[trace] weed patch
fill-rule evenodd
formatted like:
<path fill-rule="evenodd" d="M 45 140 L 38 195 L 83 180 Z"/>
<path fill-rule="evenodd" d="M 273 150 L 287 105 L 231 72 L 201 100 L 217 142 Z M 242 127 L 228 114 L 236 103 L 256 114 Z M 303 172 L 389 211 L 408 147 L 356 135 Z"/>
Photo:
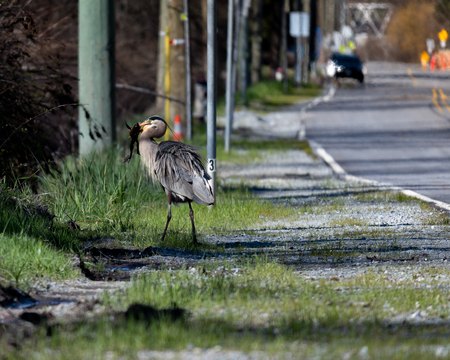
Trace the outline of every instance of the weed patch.
<path fill-rule="evenodd" d="M 136 356 L 141 351 L 148 349 L 164 351 L 169 349 L 179 351 L 195 347 L 202 349 L 220 346 L 223 351 L 261 351 L 283 357 L 295 353 L 297 358 L 309 358 L 315 354 L 319 345 L 322 357 L 359 351 L 365 346 L 373 359 L 382 359 L 395 353 L 397 359 L 410 359 L 414 349 L 423 356 L 424 346 L 444 346 L 447 340 L 447 329 L 443 322 L 432 325 L 409 322 L 408 318 L 419 311 L 430 319 L 445 319 L 449 317 L 448 296 L 437 280 L 428 287 L 416 286 L 417 279 L 410 275 L 392 285 L 394 280 L 382 268 L 349 279 L 339 278 L 307 279 L 300 273 L 262 258 L 256 258 L 244 264 L 228 263 L 218 268 L 204 264 L 200 270 L 160 271 L 136 278 L 130 288 L 120 293 L 104 295 L 103 304 L 111 309 L 111 315 L 55 327 L 50 338 L 43 332 L 37 335 L 40 340 L 35 343 L 25 339 L 20 350 L 13 350 L 6 354 L 6 358 L 12 358 L 18 354 L 45 353 L 47 358 L 77 358 L 113 356 Z M 122 311 L 134 303 L 148 304 L 158 309 L 170 307 L 174 304 L 190 313 L 185 319 L 173 320 L 166 318 L 150 322 L 126 320 Z M 408 272 L 407 267 L 397 266 L 396 271 Z M 409 351 L 399 352 L 399 348 L 407 345 Z M 414 275 L 421 276 L 424 270 L 418 269 Z"/>

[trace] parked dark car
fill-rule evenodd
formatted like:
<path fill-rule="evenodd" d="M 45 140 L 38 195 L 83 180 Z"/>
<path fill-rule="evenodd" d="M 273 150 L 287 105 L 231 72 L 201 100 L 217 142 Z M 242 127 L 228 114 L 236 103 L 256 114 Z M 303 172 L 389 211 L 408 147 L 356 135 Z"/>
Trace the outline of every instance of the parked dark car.
<path fill-rule="evenodd" d="M 329 76 L 353 78 L 358 80 L 361 84 L 364 80 L 363 66 L 358 56 L 354 55 L 346 55 L 338 53 L 334 53 L 329 60 L 327 66 L 327 73 Z"/>

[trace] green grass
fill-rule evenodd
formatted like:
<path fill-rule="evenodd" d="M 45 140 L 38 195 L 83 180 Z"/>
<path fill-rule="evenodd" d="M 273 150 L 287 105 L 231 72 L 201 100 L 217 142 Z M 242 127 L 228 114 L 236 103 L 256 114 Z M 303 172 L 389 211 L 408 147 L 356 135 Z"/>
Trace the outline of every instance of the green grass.
<path fill-rule="evenodd" d="M 434 211 L 426 220 L 425 218 L 424 224 L 433 226 L 434 225 L 442 226 L 446 226 L 450 225 L 450 218 L 448 214 L 443 212 L 437 213 L 437 215 Z"/>
<path fill-rule="evenodd" d="M 41 195 L 37 196 L 26 190 L 10 190 L 1 182 L 0 227 L 1 240 L 0 255 L 0 277 L 26 286 L 33 278 L 47 276 L 53 279 L 74 277 L 78 272 L 68 265 L 70 257 L 74 256 L 86 240 L 97 238 L 115 238 L 118 244 L 126 242 L 138 247 L 155 246 L 191 247 L 191 226 L 187 205 L 173 206 L 173 217 L 165 243 L 161 245 L 160 238 L 167 218 L 167 204 L 165 195 L 160 186 L 151 184 L 141 164 L 139 156 L 135 156 L 129 164 L 124 164 L 122 160 L 129 151 L 118 147 L 93 156 L 80 158 L 69 157 L 53 172 L 40 175 L 39 179 Z M 218 189 L 216 206 L 211 209 L 193 204 L 199 238 L 204 234 L 222 234 L 236 229 L 253 228 L 264 219 L 294 216 L 293 209 L 259 200 L 245 190 Z M 252 154 L 271 146 L 277 150 L 298 146 L 308 148 L 293 142 L 266 142 L 262 143 L 242 141 L 239 146 Z M 27 215 L 24 209 L 45 206 L 56 216 L 53 222 L 33 212 Z M 66 224 L 73 219 L 83 230 L 79 231 L 70 230 Z"/>
<path fill-rule="evenodd" d="M 349 278 L 304 278 L 301 273 L 262 258 L 252 258 L 246 263 L 225 263 L 223 267 L 204 263 L 202 271 L 176 271 L 164 270 L 148 274 L 135 279 L 129 288 L 119 293 L 105 294 L 102 304 L 109 309 L 109 315 L 53 328 L 51 337 L 46 336 L 44 331 L 33 340 L 24 340 L 19 350 L 11 349 L 3 357 L 7 359 L 37 357 L 39 353 L 50 359 L 119 358 L 136 358 L 138 350 L 182 350 L 188 347 L 209 348 L 220 346 L 223 350 L 262 351 L 279 356 L 294 354 L 295 358 L 306 359 L 320 354 L 319 358 L 340 358 L 349 351 L 356 356 L 366 346 L 371 359 L 421 359 L 433 358 L 436 345 L 447 346 L 447 325 L 409 325 L 393 320 L 396 316 L 408 316 L 417 311 L 423 311 L 430 317 L 447 319 L 450 315 L 449 301 L 446 288 L 439 285 L 439 279 L 448 278 L 448 270 L 416 269 L 413 274 L 409 268 L 398 266 L 396 270 L 409 272 L 409 276 L 394 285 L 383 267 Z M 126 321 L 119 313 L 133 303 L 149 304 L 159 309 L 172 307 L 174 302 L 180 307 L 189 311 L 189 315 L 184 319 L 173 322 L 168 319 L 156 320 L 149 325 L 134 321 Z M 417 280 L 427 272 L 435 278 L 424 287 L 417 284 Z"/>
<path fill-rule="evenodd" d="M 255 103 L 262 105 L 267 110 L 274 110 L 279 107 L 288 106 L 300 101 L 307 101 L 319 95 L 322 91 L 319 87 L 309 84 L 303 84 L 303 86 L 299 88 L 295 88 L 290 82 L 287 94 L 283 93 L 283 83 L 275 81 L 264 81 L 251 86 L 250 86 L 247 92 L 247 100 L 251 107 Z"/>
<path fill-rule="evenodd" d="M 221 163 L 231 163 L 239 165 L 253 163 L 257 163 L 263 161 L 264 157 L 283 151 L 290 150 L 301 150 L 313 158 L 317 158 L 307 141 L 301 141 L 294 139 L 254 140 L 255 139 L 241 138 L 231 139 L 229 153 L 225 152 L 224 145 L 224 137 L 218 137 L 216 141 L 217 147 L 216 152 L 216 156 L 218 164 L 218 170 L 219 172 Z M 202 152 L 206 147 L 207 142 L 206 131 L 206 126 L 197 126 L 191 144 L 197 145 Z"/>
<path fill-rule="evenodd" d="M 401 192 L 393 191 L 369 191 L 364 193 L 353 195 L 352 198 L 356 200 L 363 201 L 379 201 L 388 202 L 392 201 L 399 202 L 417 202 L 418 200 L 412 197 L 406 195 Z"/>
<path fill-rule="evenodd" d="M 264 80 L 256 84 L 250 86 L 247 90 L 247 103 L 243 104 L 241 93 L 237 91 L 235 98 L 236 111 L 245 106 L 248 109 L 258 112 L 263 112 L 276 110 L 283 107 L 289 106 L 302 101 L 308 101 L 320 95 L 322 91 L 321 87 L 308 83 L 304 84 L 299 88 L 294 87 L 292 81 L 289 81 L 288 92 L 284 94 L 283 87 L 283 83 L 272 80 Z M 226 106 L 224 97 L 220 97 L 217 102 L 217 112 L 218 116 L 225 116 L 225 106 Z"/>
<path fill-rule="evenodd" d="M 41 186 L 42 192 L 48 194 L 48 199 L 52 204 L 53 213 L 60 219 L 68 220 L 72 219 L 78 221 L 82 227 L 106 231 L 118 232 L 133 229 L 135 218 L 139 218 L 143 211 L 152 211 L 152 204 L 165 201 L 165 196 L 159 185 L 154 185 L 149 180 L 139 161 L 139 156 L 135 156 L 129 164 L 123 164 L 125 153 L 123 149 L 113 148 L 81 159 L 68 157 L 61 165 L 57 171 L 41 176 Z"/>
<path fill-rule="evenodd" d="M 339 219 L 334 220 L 329 224 L 333 227 L 338 226 L 340 227 L 349 226 L 355 227 L 356 226 L 360 227 L 369 225 L 367 220 L 362 220 L 362 219 L 347 217 L 349 218 Z"/>
<path fill-rule="evenodd" d="M 44 277 L 48 277 L 54 280 L 61 280 L 73 278 L 80 273 L 73 268 L 70 256 L 50 245 L 44 240 L 27 235 L 23 233 L 15 234 L 8 234 L 2 233 L 0 236 L 0 278 L 12 280 L 15 286 L 26 288 L 31 281 Z"/>
<path fill-rule="evenodd" d="M 31 280 L 45 276 L 54 279 L 74 278 L 78 273 L 70 263 L 70 253 L 78 248 L 80 241 L 69 228 L 58 222 L 52 222 L 45 211 L 41 198 L 34 195 L 26 188 L 21 191 L 9 189 L 4 182 L 0 182 L 0 279 L 9 280 L 22 287 L 27 287 Z"/>
<path fill-rule="evenodd" d="M 69 265 L 69 259 L 77 254 L 84 242 L 91 239 L 114 238 L 117 246 L 124 243 L 138 247 L 157 246 L 181 248 L 192 248 L 191 226 L 188 205 L 173 205 L 171 223 L 164 244 L 160 241 L 167 215 L 167 203 L 165 195 L 160 186 L 149 181 L 137 155 L 129 164 L 124 164 L 125 150 L 118 148 L 112 148 L 94 156 L 79 158 L 68 157 L 57 170 L 39 177 L 41 195 L 37 196 L 28 191 L 7 189 L 5 184 L 1 183 L 0 226 L 2 245 L 0 249 L 0 277 L 25 286 L 34 278 L 45 276 L 55 279 L 70 278 L 79 273 Z M 295 216 L 294 209 L 258 199 L 246 190 L 220 188 L 217 195 L 217 205 L 212 208 L 193 204 L 195 214 L 197 231 L 200 240 L 205 234 L 224 234 L 237 229 L 253 228 L 267 219 L 287 218 Z M 23 206 L 31 208 L 47 205 L 50 213 L 56 215 L 53 222 L 42 216 L 24 213 Z M 264 144 L 244 142 L 242 147 L 260 149 Z M 66 224 L 73 220 L 81 227 L 81 231 L 71 230 Z M 283 148 L 289 145 L 274 142 L 274 148 Z"/>
<path fill-rule="evenodd" d="M 123 164 L 120 150 L 115 149 L 88 159 L 69 159 L 61 166 L 60 171 L 42 177 L 42 191 L 48 194 L 48 200 L 52 205 L 52 210 L 59 219 L 74 219 L 82 228 L 96 231 L 99 235 L 112 236 L 120 240 L 132 239 L 135 246 L 163 245 L 159 240 L 165 225 L 167 214 L 167 201 L 164 193 L 159 185 L 153 185 L 147 176 L 137 156 L 128 164 Z M 283 207 L 257 198 L 246 190 L 233 190 L 219 188 L 217 195 L 217 205 L 211 208 L 201 205 L 193 204 L 197 228 L 200 234 L 207 233 L 221 234 L 236 229 L 251 227 L 262 221 L 261 217 L 273 219 L 288 216 L 294 213 L 292 209 Z M 181 204 L 172 206 L 172 220 L 170 224 L 166 246 L 186 246 L 190 242 L 191 230 L 188 205 Z"/>

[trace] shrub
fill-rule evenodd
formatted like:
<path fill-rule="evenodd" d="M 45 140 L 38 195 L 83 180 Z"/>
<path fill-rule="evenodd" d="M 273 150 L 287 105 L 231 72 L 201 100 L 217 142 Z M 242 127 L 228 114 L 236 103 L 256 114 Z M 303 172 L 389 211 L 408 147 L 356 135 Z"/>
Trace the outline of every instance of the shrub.
<path fill-rule="evenodd" d="M 53 56 L 43 53 L 37 35 L 35 24 L 32 17 L 21 8 L 13 6 L 0 6 L 0 178 L 6 177 L 8 181 L 19 178 L 29 177 L 38 171 L 40 165 L 47 169 L 57 157 L 62 157 L 75 147 L 75 138 L 71 132 L 77 125 L 72 115 L 74 111 L 67 104 L 75 104 L 71 86 L 67 83 L 70 77 L 59 70 L 59 55 Z"/>

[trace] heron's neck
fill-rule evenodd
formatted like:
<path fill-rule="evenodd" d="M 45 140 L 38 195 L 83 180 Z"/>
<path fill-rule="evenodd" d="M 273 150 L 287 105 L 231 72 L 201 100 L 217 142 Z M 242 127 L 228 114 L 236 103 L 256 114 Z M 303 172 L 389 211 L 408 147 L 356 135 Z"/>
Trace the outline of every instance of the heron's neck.
<path fill-rule="evenodd" d="M 139 144 L 139 148 L 141 157 L 144 164 L 147 169 L 149 174 L 154 178 L 155 176 L 155 160 L 156 154 L 158 150 L 158 143 L 156 143 L 154 139 L 142 135 Z"/>

